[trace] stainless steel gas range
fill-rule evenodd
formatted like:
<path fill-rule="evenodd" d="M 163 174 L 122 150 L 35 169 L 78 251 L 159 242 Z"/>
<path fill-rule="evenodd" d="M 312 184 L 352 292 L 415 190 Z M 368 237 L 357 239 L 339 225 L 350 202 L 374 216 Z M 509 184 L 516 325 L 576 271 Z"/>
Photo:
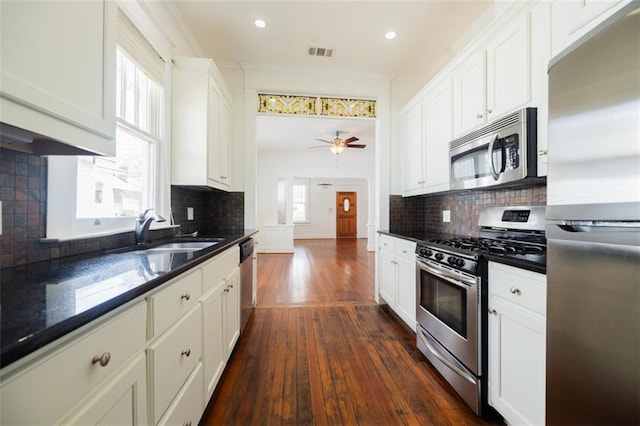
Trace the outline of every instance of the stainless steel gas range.
<path fill-rule="evenodd" d="M 440 236 L 418 242 L 416 249 L 416 291 L 417 347 L 477 414 L 481 415 L 487 408 L 487 361 L 488 296 L 487 267 L 489 259 L 515 264 L 526 264 L 543 269 L 546 259 L 545 206 L 521 206 L 517 207 L 491 207 L 482 210 L 479 219 L 480 237 L 458 236 Z"/>

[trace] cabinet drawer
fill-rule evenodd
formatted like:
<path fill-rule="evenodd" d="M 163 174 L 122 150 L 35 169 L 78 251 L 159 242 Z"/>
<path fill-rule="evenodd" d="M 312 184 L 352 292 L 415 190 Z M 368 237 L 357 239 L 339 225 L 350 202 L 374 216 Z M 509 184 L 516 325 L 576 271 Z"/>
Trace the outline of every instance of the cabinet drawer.
<path fill-rule="evenodd" d="M 227 250 L 223 253 L 215 257 L 202 268 L 203 278 L 203 292 L 205 293 L 211 289 L 221 280 L 231 273 L 235 269 L 239 266 L 239 249 L 237 246 Z"/>
<path fill-rule="evenodd" d="M 386 235 L 380 234 L 379 236 L 379 240 L 380 248 L 385 249 L 392 251 L 395 251 L 395 244 L 396 238 Z"/>
<path fill-rule="evenodd" d="M 203 412 L 204 407 L 203 392 L 203 367 L 201 362 L 196 368 L 180 391 L 176 398 L 158 424 L 159 425 L 186 425 L 197 426 Z"/>
<path fill-rule="evenodd" d="M 190 311 L 148 348 L 148 357 L 152 394 L 153 419 L 156 424 L 167 408 L 200 360 L 201 354 L 201 327 L 202 321 L 200 304 Z"/>
<path fill-rule="evenodd" d="M 149 338 L 159 335 L 182 314 L 192 307 L 196 305 L 198 300 L 202 293 L 202 287 L 201 270 L 199 269 L 171 283 L 161 291 L 149 297 L 149 309 L 150 319 L 149 324 L 150 328 L 149 333 Z"/>
<path fill-rule="evenodd" d="M 140 303 L 126 312 L 71 341 L 51 355 L 4 383 L 0 389 L 1 398 L 1 424 L 49 424 L 58 420 L 78 403 L 115 373 L 138 351 L 142 354 L 146 339 L 146 303 Z"/>
<path fill-rule="evenodd" d="M 490 294 L 498 296 L 544 315 L 546 315 L 546 275 L 493 262 L 489 263 L 489 282 Z"/>
<path fill-rule="evenodd" d="M 415 261 L 415 255 L 416 243 L 412 241 L 401 239 L 396 239 L 396 247 L 395 249 L 396 255 L 403 257 L 410 261 Z"/>

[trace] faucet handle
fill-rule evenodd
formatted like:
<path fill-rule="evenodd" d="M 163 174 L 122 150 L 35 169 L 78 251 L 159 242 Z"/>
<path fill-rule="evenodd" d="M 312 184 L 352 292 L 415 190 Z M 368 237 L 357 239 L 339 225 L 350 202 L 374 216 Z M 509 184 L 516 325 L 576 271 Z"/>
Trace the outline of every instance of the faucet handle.
<path fill-rule="evenodd" d="M 146 217 L 147 213 L 148 213 L 153 210 L 154 210 L 153 208 L 149 208 L 147 209 L 143 212 L 139 214 L 139 218 L 142 219 L 144 219 Z"/>

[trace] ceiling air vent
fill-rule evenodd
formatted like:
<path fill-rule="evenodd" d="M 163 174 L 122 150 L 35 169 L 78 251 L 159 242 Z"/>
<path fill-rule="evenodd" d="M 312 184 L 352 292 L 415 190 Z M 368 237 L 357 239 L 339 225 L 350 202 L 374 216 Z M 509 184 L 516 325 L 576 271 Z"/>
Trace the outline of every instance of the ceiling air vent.
<path fill-rule="evenodd" d="M 309 47 L 308 50 L 308 54 L 311 56 L 328 57 L 332 57 L 334 50 L 334 49 L 325 48 L 313 47 Z"/>

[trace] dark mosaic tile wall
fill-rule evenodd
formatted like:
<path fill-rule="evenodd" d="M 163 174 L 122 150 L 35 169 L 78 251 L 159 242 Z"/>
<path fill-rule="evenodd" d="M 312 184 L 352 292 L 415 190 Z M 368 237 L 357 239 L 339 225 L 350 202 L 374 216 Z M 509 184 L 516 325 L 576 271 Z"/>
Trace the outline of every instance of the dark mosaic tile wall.
<path fill-rule="evenodd" d="M 4 268 L 68 256 L 103 251 L 134 244 L 135 240 L 133 231 L 109 236 L 54 243 L 50 242 L 44 243 L 39 240 L 46 236 L 46 209 L 47 163 L 46 158 L 7 149 L 0 148 L 0 201 L 2 201 L 2 235 L 0 235 L 0 268 Z M 220 230 L 243 230 L 244 221 L 244 193 L 204 192 L 172 188 L 172 195 L 176 193 L 176 198 L 172 198 L 172 207 L 175 223 L 183 225 L 183 232 L 191 232 L 196 229 L 202 232 L 214 232 Z M 176 233 L 175 229 L 151 231 L 150 240 L 169 237 Z M 194 207 L 196 221 L 186 221 L 186 206 Z M 183 213 L 183 217 L 176 213 Z"/>
<path fill-rule="evenodd" d="M 474 236 L 478 236 L 478 228 L 477 224 L 480 211 L 483 207 L 496 206 L 546 205 L 546 183 L 539 183 L 532 185 L 509 188 L 504 188 L 481 190 L 475 190 L 411 197 L 404 197 L 397 195 L 390 195 L 390 231 L 403 235 L 422 235 L 430 233 L 443 233 L 460 234 Z M 451 223 L 442 222 L 442 210 L 451 210 Z"/>
<path fill-rule="evenodd" d="M 171 186 L 172 210 L 174 223 L 179 224 L 183 233 L 190 233 L 196 231 L 209 234 L 219 231 L 242 231 L 244 227 L 244 192 L 227 192 L 212 190 L 201 190 L 184 187 Z M 194 220 L 187 220 L 187 207 L 194 207 Z"/>

